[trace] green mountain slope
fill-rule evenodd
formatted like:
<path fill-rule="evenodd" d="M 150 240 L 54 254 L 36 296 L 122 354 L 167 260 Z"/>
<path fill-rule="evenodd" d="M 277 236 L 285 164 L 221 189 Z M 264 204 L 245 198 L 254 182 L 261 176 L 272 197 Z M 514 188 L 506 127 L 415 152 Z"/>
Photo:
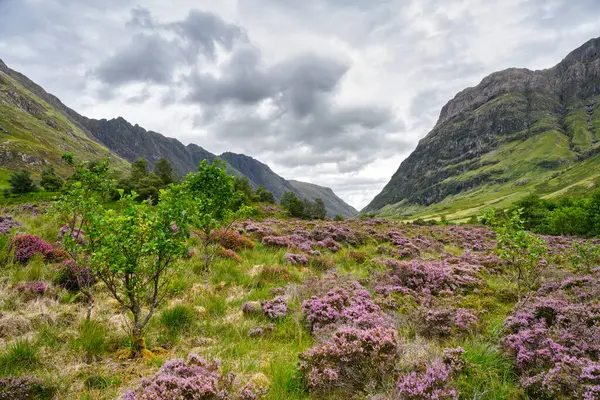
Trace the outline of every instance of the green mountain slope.
<path fill-rule="evenodd" d="M 293 180 L 289 180 L 289 182 L 300 194 L 301 198 L 307 198 L 314 201 L 317 197 L 323 199 L 326 204 L 327 214 L 330 218 L 334 217 L 337 215 L 341 215 L 345 217 L 352 217 L 357 215 L 358 211 L 351 206 L 350 206 L 335 194 L 331 188 L 325 187 L 310 183 Z"/>
<path fill-rule="evenodd" d="M 71 152 L 84 159 L 109 157 L 113 165 L 118 169 L 125 169 L 127 165 L 126 161 L 112 153 L 104 146 L 91 138 L 80 125 L 74 122 L 61 110 L 31 90 L 33 83 L 21 75 L 7 68 L 4 63 L 0 60 L 0 166 L 1 176 L 6 176 L 10 170 L 26 169 L 38 172 L 49 164 L 55 165 L 60 171 L 63 165 L 60 160 L 61 155 L 67 152 Z M 36 91 L 47 95 L 41 88 L 37 86 Z"/>
<path fill-rule="evenodd" d="M 383 216 L 419 216 L 426 217 L 444 214 L 456 218 L 469 216 L 488 206 L 505 207 L 531 192 L 551 197 L 589 189 L 594 184 L 600 168 L 600 39 L 593 39 L 571 53 L 555 67 L 545 70 L 510 69 L 492 74 L 475 87 L 464 90 L 443 107 L 438 122 L 430 133 L 420 141 L 414 152 L 404 161 L 383 190 L 363 211 L 376 213 Z"/>
<path fill-rule="evenodd" d="M 66 152 L 72 152 L 82 159 L 91 159 L 109 157 L 113 166 L 119 171 L 126 171 L 129 162 L 143 156 L 152 164 L 164 156 L 171 162 L 180 175 L 193 171 L 202 160 L 214 161 L 218 156 L 195 144 L 184 145 L 179 141 L 130 123 L 121 117 L 108 120 L 104 119 L 99 120 L 86 118 L 63 104 L 60 100 L 20 73 L 9 68 L 0 60 L 0 187 L 7 185 L 7 178 L 12 170 L 26 169 L 38 174 L 46 165 L 55 165 L 60 173 L 67 174 L 59 157 Z M 308 194 L 300 188 L 296 188 L 288 181 L 275 173 L 265 164 L 246 155 L 226 152 L 218 157 L 227 162 L 228 173 L 248 177 L 251 185 L 255 188 L 263 184 L 279 200 L 285 191 L 293 191 L 302 198 L 313 198 L 310 189 Z M 332 216 L 344 210 L 354 210 L 336 196 L 322 196 L 328 211 Z M 341 212 L 347 218 L 355 212 Z"/>

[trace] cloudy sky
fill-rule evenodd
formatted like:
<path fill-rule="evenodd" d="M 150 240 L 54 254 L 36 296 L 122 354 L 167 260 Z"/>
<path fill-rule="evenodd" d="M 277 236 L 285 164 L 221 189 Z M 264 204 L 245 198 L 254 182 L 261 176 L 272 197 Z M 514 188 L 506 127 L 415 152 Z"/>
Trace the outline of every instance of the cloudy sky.
<path fill-rule="evenodd" d="M 570 51 L 600 34 L 600 0 L 587 0 L 385 0 L 0 0 L 0 57 L 11 67 L 25 74 L 85 116 L 108 119 L 121 116 L 133 123 L 188 143 L 193 142 L 217 154 L 226 151 L 245 153 L 270 165 L 274 171 L 285 177 L 331 186 L 345 201 L 361 209 L 379 192 L 403 160 L 434 125 L 441 107 L 458 91 L 476 84 L 490 72 L 514 66 L 538 69 L 553 66 Z"/>

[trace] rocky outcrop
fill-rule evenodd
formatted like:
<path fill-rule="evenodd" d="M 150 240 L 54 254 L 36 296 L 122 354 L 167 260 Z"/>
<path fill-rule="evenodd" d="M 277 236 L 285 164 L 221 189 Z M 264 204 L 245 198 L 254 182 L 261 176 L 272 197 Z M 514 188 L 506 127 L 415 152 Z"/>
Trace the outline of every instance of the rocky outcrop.
<path fill-rule="evenodd" d="M 511 184 L 515 191 L 524 190 L 513 182 L 530 182 L 534 191 L 538 190 L 533 185 L 547 179 L 546 172 L 553 170 L 558 173 L 587 157 L 598 154 L 595 149 L 600 138 L 600 102 L 596 97 L 600 95 L 600 39 L 593 39 L 571 53 L 555 67 L 539 71 L 513 68 L 491 74 L 478 85 L 460 92 L 442 108 L 438 121 L 430 133 L 421 140 L 412 154 L 404 161 L 383 190 L 363 211 L 376 211 L 386 206 L 399 203 L 429 206 L 455 195 L 491 186 L 500 191 L 501 185 Z"/>

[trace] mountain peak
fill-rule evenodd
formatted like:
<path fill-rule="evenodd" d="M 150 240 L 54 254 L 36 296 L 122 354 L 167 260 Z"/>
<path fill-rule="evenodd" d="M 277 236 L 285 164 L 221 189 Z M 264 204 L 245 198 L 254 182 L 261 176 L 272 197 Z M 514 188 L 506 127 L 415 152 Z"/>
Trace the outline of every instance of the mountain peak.
<path fill-rule="evenodd" d="M 549 195 L 587 183 L 600 172 L 600 37 L 589 41 L 570 53 L 556 66 L 543 70 L 512 68 L 490 74 L 477 85 L 461 91 L 443 107 L 437 124 L 419 143 L 414 152 L 405 159 L 384 189 L 365 209 L 391 215 L 419 213 L 450 214 L 449 210 L 467 209 L 474 213 L 480 208 L 509 206 L 524 193 L 533 192 L 542 195 Z"/>
<path fill-rule="evenodd" d="M 8 72 L 9 68 L 8 67 L 3 61 L 4 60 L 0 59 L 0 71 L 5 72 L 5 73 Z"/>

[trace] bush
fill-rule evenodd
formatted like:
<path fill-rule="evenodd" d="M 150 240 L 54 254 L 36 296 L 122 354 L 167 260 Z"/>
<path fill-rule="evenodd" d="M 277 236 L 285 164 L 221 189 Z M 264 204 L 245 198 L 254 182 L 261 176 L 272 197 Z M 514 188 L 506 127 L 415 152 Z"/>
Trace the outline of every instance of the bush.
<path fill-rule="evenodd" d="M 401 399 L 412 400 L 427 400 L 431 399 L 444 400 L 458 400 L 458 392 L 449 384 L 452 376 L 452 371 L 450 367 L 439 360 L 436 360 L 426 366 L 425 371 L 419 373 L 413 372 L 401 379 L 396 387 Z"/>
<path fill-rule="evenodd" d="M 178 305 L 170 309 L 163 311 L 160 317 L 160 323 L 168 329 L 170 333 L 177 334 L 193 326 L 197 316 L 195 311 L 193 308 L 182 305 Z"/>
<path fill-rule="evenodd" d="M 86 360 L 90 362 L 97 359 L 107 350 L 106 329 L 104 326 L 97 322 L 89 320 L 84 320 L 79 327 L 79 337 L 74 341 L 73 346 L 76 349 L 84 353 Z"/>
<path fill-rule="evenodd" d="M 50 166 L 50 167 L 44 169 L 41 175 L 41 179 L 40 184 L 46 191 L 52 192 L 56 192 L 60 190 L 65 182 L 55 173 L 54 167 Z"/>
<path fill-rule="evenodd" d="M 0 354 L 0 373 L 4 375 L 19 374 L 20 372 L 32 369 L 39 364 L 37 350 L 32 343 L 26 340 L 19 340 L 9 345 L 8 345 L 2 354 Z"/>
<path fill-rule="evenodd" d="M 467 332 L 475 328 L 478 322 L 477 316 L 468 309 L 460 308 L 428 308 L 424 307 L 415 314 L 415 320 L 418 332 L 423 335 L 429 337 L 443 337 L 448 336 L 454 332 L 459 333 Z"/>
<path fill-rule="evenodd" d="M 152 378 L 143 378 L 137 389 L 129 391 L 123 396 L 123 400 L 144 400 L 148 399 L 157 400 L 185 399 L 212 400 L 238 399 L 243 400 L 259 399 L 264 393 L 263 388 L 253 384 L 246 384 L 239 393 L 235 393 L 233 385 L 234 379 L 234 374 L 223 375 L 220 371 L 220 364 L 218 360 L 209 362 L 195 354 L 190 354 L 186 360 L 178 359 L 167 361 Z"/>
<path fill-rule="evenodd" d="M 6 215 L 2 215 L 4 216 L 0 216 L 0 235 L 4 235 L 6 234 L 13 228 L 19 227 L 21 224 L 18 222 L 12 219 L 12 216 Z"/>
<path fill-rule="evenodd" d="M 31 177 L 31 172 L 22 170 L 24 171 L 20 171 L 12 173 L 9 178 L 9 182 L 11 187 L 11 193 L 16 194 L 24 194 L 34 192 L 37 190 L 37 186 Z"/>
<path fill-rule="evenodd" d="M 222 247 L 221 247 L 219 251 L 219 255 L 221 258 L 228 259 L 235 261 L 236 263 L 240 263 L 242 260 L 240 256 L 233 250 Z"/>
<path fill-rule="evenodd" d="M 263 311 L 269 318 L 273 319 L 277 319 L 282 318 L 286 316 L 288 311 L 287 299 L 283 296 L 277 296 L 272 300 L 268 300 L 263 303 L 262 307 Z"/>
<path fill-rule="evenodd" d="M 96 280 L 95 276 L 90 268 L 78 264 L 73 260 L 67 260 L 62 263 L 57 265 L 53 279 L 55 284 L 71 291 L 77 291 L 83 288 L 89 288 Z"/>
<path fill-rule="evenodd" d="M 27 234 L 18 234 L 12 238 L 12 244 L 14 251 L 14 257 L 16 261 L 25 264 L 33 257 L 38 254 L 45 258 L 51 257 L 51 255 L 54 251 L 54 247 L 50 244 L 35 235 Z"/>
<path fill-rule="evenodd" d="M 310 391 L 317 394 L 330 394 L 335 391 L 341 391 L 354 395 L 368 388 L 374 388 L 380 386 L 393 372 L 398 349 L 396 330 L 382 327 L 377 327 L 365 330 L 349 327 L 345 327 L 337 331 L 330 340 L 316 346 L 301 354 L 299 368 L 306 380 Z"/>
<path fill-rule="evenodd" d="M 24 295 L 29 296 L 40 296 L 46 293 L 48 287 L 47 284 L 41 281 L 34 282 L 27 282 L 19 284 L 15 286 L 15 290 Z"/>
<path fill-rule="evenodd" d="M 306 255 L 302 254 L 300 254 L 286 253 L 284 256 L 284 260 L 288 263 L 292 265 L 307 265 L 308 263 L 308 259 Z"/>
<path fill-rule="evenodd" d="M 46 384 L 44 381 L 38 378 L 26 376 L 10 376 L 0 379 L 0 399 L 5 400 L 51 400 L 54 396 L 55 392 L 55 388 Z"/>
<path fill-rule="evenodd" d="M 527 304 L 523 304 L 504 322 L 507 334 L 503 342 L 521 375 L 521 384 L 532 398 L 593 399 L 599 395 L 600 369 L 598 358 L 600 351 L 600 328 L 598 324 L 600 313 L 597 300 L 600 296 L 600 280 L 590 276 L 575 278 L 569 278 L 560 283 L 551 283 L 541 288 Z"/>
<path fill-rule="evenodd" d="M 237 251 L 245 249 L 253 249 L 255 245 L 253 241 L 237 232 L 229 230 L 220 229 L 212 232 L 212 239 L 223 247 L 227 249 Z"/>

